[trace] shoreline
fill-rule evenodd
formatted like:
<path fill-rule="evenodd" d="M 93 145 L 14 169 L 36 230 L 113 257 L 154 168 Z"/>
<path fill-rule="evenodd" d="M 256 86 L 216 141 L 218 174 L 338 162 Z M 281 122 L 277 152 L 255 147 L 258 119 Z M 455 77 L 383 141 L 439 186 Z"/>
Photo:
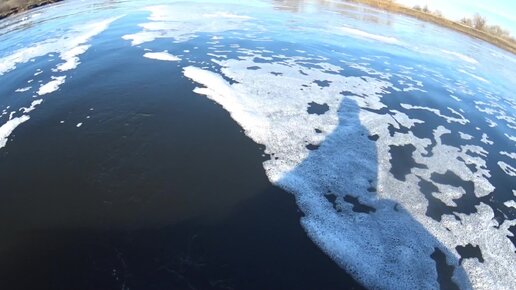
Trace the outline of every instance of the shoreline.
<path fill-rule="evenodd" d="M 453 30 L 484 41 L 506 51 L 516 54 L 516 44 L 504 39 L 485 32 L 459 23 L 451 20 L 428 13 L 403 6 L 397 3 L 379 0 L 344 0 L 347 2 L 362 4 L 375 8 L 381 9 L 388 12 L 392 12 L 411 17 L 427 22 L 428 22 Z"/>
<path fill-rule="evenodd" d="M 423 21 L 428 22 L 477 38 L 516 55 L 516 44 L 507 40 L 468 26 L 462 24 L 446 18 L 437 16 L 432 14 L 406 7 L 394 2 L 379 0 L 344 0 L 345 2 L 349 2 L 363 4 L 375 8 L 381 9 L 385 11 L 392 12 L 415 18 Z M 4 10 L 3 11 L 0 5 L 0 20 L 19 13 L 35 8 L 62 1 L 64 0 L 25 0 L 26 3 Z"/>
<path fill-rule="evenodd" d="M 4 19 L 10 16 L 26 11 L 43 6 L 50 4 L 60 2 L 64 0 L 27 0 L 22 4 L 18 6 L 10 8 L 6 8 L 0 7 L 0 20 Z"/>

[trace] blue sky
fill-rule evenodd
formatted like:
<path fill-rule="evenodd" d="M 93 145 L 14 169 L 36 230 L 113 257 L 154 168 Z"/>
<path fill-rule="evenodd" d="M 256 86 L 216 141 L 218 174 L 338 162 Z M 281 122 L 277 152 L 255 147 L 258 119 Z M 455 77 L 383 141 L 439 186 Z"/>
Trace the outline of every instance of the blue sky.
<path fill-rule="evenodd" d="M 505 29 L 510 31 L 513 36 L 516 36 L 516 0 L 492 0 L 488 1 L 476 0 L 397 0 L 398 3 L 408 6 L 420 5 L 421 6 L 428 5 L 429 8 L 433 10 L 437 9 L 441 11 L 444 16 L 453 20 L 457 20 L 465 16 L 471 16 L 477 12 L 482 15 L 485 16 L 489 24 L 495 24 L 499 25 Z"/>

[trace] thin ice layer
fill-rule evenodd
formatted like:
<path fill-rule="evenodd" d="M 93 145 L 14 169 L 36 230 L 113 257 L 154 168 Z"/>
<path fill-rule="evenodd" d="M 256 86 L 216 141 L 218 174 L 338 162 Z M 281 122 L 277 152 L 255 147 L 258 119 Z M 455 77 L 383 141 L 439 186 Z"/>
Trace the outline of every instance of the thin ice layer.
<path fill-rule="evenodd" d="M 374 34 L 357 29 L 348 27 L 341 27 L 340 30 L 348 35 L 354 36 L 355 37 L 359 37 L 367 39 L 386 43 L 391 44 L 400 44 L 399 40 L 393 37 L 386 36 L 375 34 Z"/>
<path fill-rule="evenodd" d="M 456 52 L 442 49 L 441 51 L 444 53 L 457 57 L 457 58 L 469 63 L 474 64 L 478 64 L 478 61 L 475 59 L 466 55 Z"/>
<path fill-rule="evenodd" d="M 0 127 L 0 149 L 4 147 L 5 147 L 6 144 L 8 140 L 8 138 L 14 130 L 17 127 L 31 118 L 27 115 L 22 115 L 22 116 L 11 119 L 1 126 Z"/>
<path fill-rule="evenodd" d="M 358 279 L 367 286 L 394 289 L 403 285 L 410 287 L 438 288 L 434 263 L 430 256 L 438 242 L 408 215 L 399 213 L 393 209 L 394 203 L 389 201 L 379 201 L 366 190 L 376 178 L 376 154 L 374 146 L 367 138 L 367 132 L 360 124 L 356 102 L 339 94 L 344 89 L 360 95 L 376 96 L 388 83 L 372 79 L 366 81 L 360 78 L 351 77 L 347 78 L 323 73 L 317 70 L 303 69 L 306 75 L 299 73 L 299 69 L 261 63 L 262 73 L 257 74 L 244 69 L 252 64 L 248 61 L 240 62 L 225 62 L 224 72 L 243 84 L 230 85 L 215 73 L 193 67 L 186 67 L 184 75 L 207 87 L 194 89 L 198 93 L 203 94 L 220 103 L 245 130 L 246 134 L 259 143 L 266 144 L 266 153 L 271 154 L 274 158 L 264 163 L 267 174 L 272 181 L 295 194 L 299 205 L 305 214 L 302 222 L 310 237 L 329 255 L 338 263 L 352 273 L 357 273 Z M 341 198 L 347 194 L 359 197 L 361 201 L 378 209 L 374 214 L 356 216 L 349 205 L 343 203 L 337 213 L 324 196 L 329 192 Z M 311 101 L 329 103 L 330 111 L 323 115 L 311 115 L 306 112 L 306 105 Z M 309 86 L 306 92 L 300 92 L 299 87 L 310 84 L 317 79 L 331 80 L 333 85 L 322 90 L 316 86 Z M 268 74 L 271 70 L 283 73 L 283 77 L 271 82 Z M 306 144 L 321 144 L 315 154 L 306 149 Z M 314 127 L 324 129 L 323 139 L 314 131 Z M 390 273 L 387 279 L 378 273 Z M 399 260 L 401 252 L 405 258 Z"/>
<path fill-rule="evenodd" d="M 151 13 L 148 18 L 150 22 L 140 24 L 142 31 L 131 34 L 124 35 L 122 38 L 126 40 L 130 40 L 132 45 L 138 45 L 149 42 L 162 38 L 172 38 L 179 42 L 189 40 L 196 37 L 199 32 L 220 32 L 229 30 L 240 29 L 250 17 L 224 11 L 216 11 L 221 8 L 217 6 L 178 3 L 172 6 L 167 5 L 151 6 L 144 8 Z"/>
<path fill-rule="evenodd" d="M 301 221 L 308 234 L 326 253 L 368 287 L 387 289 L 413 288 L 434 289 L 439 288 L 434 262 L 430 257 L 437 247 L 446 254 L 447 263 L 454 266 L 453 280 L 462 288 L 489 289 L 493 287 L 504 289 L 514 281 L 514 247 L 508 238 L 510 226 L 516 223 L 507 219 L 502 225 L 493 220 L 493 210 L 481 201 L 472 214 L 460 214 L 461 221 L 444 214 L 439 221 L 426 215 L 429 203 L 420 185 L 422 181 L 432 184 L 438 189 L 432 196 L 449 207 L 456 206 L 455 200 L 469 193 L 465 189 L 435 182 L 432 173 L 444 175 L 450 172 L 465 182 L 472 182 L 475 197 L 483 197 L 493 192 L 494 187 L 489 181 L 490 173 L 485 158 L 488 152 L 476 145 L 464 145 L 459 148 L 442 143 L 442 138 L 452 132 L 443 126 L 437 126 L 429 139 L 416 137 L 411 131 L 390 133 L 389 127 L 399 130 L 412 128 L 426 122 L 411 118 L 407 115 L 416 109 L 429 111 L 448 122 L 465 126 L 470 122 L 455 110 L 448 108 L 457 118 L 444 115 L 437 109 L 404 104 L 404 112 L 392 110 L 386 115 L 374 111 L 385 107 L 381 100 L 389 88 L 396 89 L 390 82 L 368 77 L 345 77 L 331 72 L 340 70 L 328 64 L 318 63 L 323 69 L 302 66 L 295 57 L 282 59 L 282 63 L 254 63 L 253 55 L 235 60 L 218 60 L 222 73 L 237 82 L 231 85 L 216 73 L 195 67 L 185 67 L 185 76 L 202 85 L 194 90 L 221 104 L 244 129 L 245 133 L 255 141 L 266 146 L 265 152 L 272 157 L 263 164 L 269 179 L 294 194 L 301 209 L 305 214 Z M 411 169 L 401 182 L 391 172 L 390 146 L 403 146 L 409 144 L 415 147 L 412 157 L 419 166 Z M 459 267 L 456 246 L 470 244 L 480 246 L 485 263 L 468 260 Z M 343 199 L 349 194 L 376 211 L 367 214 L 354 212 L 352 206 Z M 321 115 L 309 114 L 306 107 L 312 102 L 328 104 L 329 110 Z M 336 195 L 335 204 L 330 203 L 325 196 Z M 322 87 L 316 85 L 314 81 L 324 81 L 330 86 Z M 307 149 L 308 144 L 319 145 L 315 152 Z M 376 142 L 369 140 L 368 135 L 378 136 Z"/>

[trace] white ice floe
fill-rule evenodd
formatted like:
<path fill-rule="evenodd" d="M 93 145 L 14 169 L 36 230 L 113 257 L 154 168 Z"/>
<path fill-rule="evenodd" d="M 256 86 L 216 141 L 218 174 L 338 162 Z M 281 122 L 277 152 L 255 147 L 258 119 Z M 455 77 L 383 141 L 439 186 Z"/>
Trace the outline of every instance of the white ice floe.
<path fill-rule="evenodd" d="M 59 86 L 63 84 L 65 82 L 66 76 L 60 76 L 58 77 L 52 77 L 52 80 L 48 82 L 45 84 L 41 85 L 37 92 L 38 95 L 43 95 L 51 93 L 59 89 Z"/>
<path fill-rule="evenodd" d="M 147 58 L 152 59 L 167 61 L 179 61 L 182 59 L 177 56 L 171 54 L 166 51 L 162 51 L 164 52 L 148 52 L 143 55 L 143 56 Z"/>

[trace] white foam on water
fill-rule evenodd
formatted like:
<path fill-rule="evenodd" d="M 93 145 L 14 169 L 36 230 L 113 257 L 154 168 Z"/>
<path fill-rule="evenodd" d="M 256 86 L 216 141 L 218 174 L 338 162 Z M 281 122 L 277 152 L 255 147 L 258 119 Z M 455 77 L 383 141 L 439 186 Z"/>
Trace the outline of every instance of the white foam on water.
<path fill-rule="evenodd" d="M 76 57 L 84 52 L 89 46 L 83 45 L 93 37 L 104 31 L 116 18 L 111 18 L 106 20 L 95 22 L 73 27 L 64 33 L 61 37 L 45 40 L 17 50 L 11 54 L 4 57 L 0 58 L 0 76 L 16 68 L 17 64 L 29 62 L 32 59 L 52 53 L 60 53 L 60 56 L 65 62 L 57 68 L 64 71 L 75 67 L 78 61 Z M 39 70 L 35 75 L 40 74 Z"/>
<path fill-rule="evenodd" d="M 14 130 L 17 127 L 21 124 L 27 121 L 30 117 L 27 115 L 22 115 L 22 116 L 11 119 L 1 126 L 0 127 L 0 149 L 4 147 L 5 147 L 6 144 L 10 135 Z"/>
<path fill-rule="evenodd" d="M 516 223 L 513 219 L 500 224 L 494 218 L 493 209 L 481 202 L 476 213 L 468 214 L 457 213 L 459 220 L 450 215 L 443 215 L 440 222 L 427 216 L 428 201 L 418 185 L 422 179 L 433 184 L 439 189 L 433 196 L 449 206 L 456 206 L 454 199 L 466 194 L 465 189 L 432 182 L 431 173 L 444 174 L 450 171 L 466 182 L 473 183 L 475 197 L 485 197 L 496 189 L 488 180 L 491 176 L 486 160 L 488 153 L 483 147 L 468 144 L 455 147 L 443 143 L 441 138 L 452 131 L 442 126 L 435 128 L 431 139 L 417 137 L 411 132 L 390 134 L 389 127 L 409 129 L 425 121 L 410 118 L 404 112 L 394 111 L 384 115 L 370 111 L 387 107 L 380 101 L 392 84 L 379 78 L 363 77 L 346 77 L 327 72 L 340 71 L 339 67 L 321 63 L 322 69 L 304 67 L 302 59 L 291 57 L 275 63 L 254 63 L 257 52 L 248 51 L 248 55 L 234 59 L 213 61 L 222 67 L 220 72 L 237 83 L 230 84 L 219 74 L 197 67 L 184 67 L 184 75 L 200 85 L 194 92 L 204 95 L 221 105 L 243 129 L 246 135 L 256 142 L 265 145 L 265 153 L 272 157 L 263 164 L 266 173 L 271 181 L 295 195 L 297 203 L 304 214 L 301 222 L 311 239 L 336 262 L 369 288 L 390 289 L 438 289 L 435 261 L 429 257 L 437 246 L 447 255 L 447 263 L 454 266 L 453 280 L 463 289 L 508 289 L 516 279 L 514 271 L 516 260 L 515 248 L 507 237 L 511 235 L 509 228 Z M 415 149 L 412 156 L 416 162 L 427 167 L 413 167 L 402 182 L 391 173 L 390 146 L 414 145 Z M 485 263 L 480 263 L 473 259 L 464 259 L 460 267 L 456 247 L 469 244 L 480 246 Z M 470 121 L 453 109 L 448 108 L 456 117 L 446 116 L 436 109 L 403 104 L 403 110 L 427 110 L 451 123 L 466 124 Z M 344 195 L 352 195 L 377 210 L 368 214 L 353 212 L 351 205 L 343 200 Z M 328 111 L 321 115 L 308 114 L 307 109 L 309 102 L 328 105 Z M 327 80 L 330 85 L 322 88 L 313 83 L 317 80 Z M 330 203 L 324 196 L 330 192 L 336 196 L 335 204 Z M 321 146 L 312 152 L 306 148 L 308 144 Z M 367 190 L 372 184 L 378 189 L 376 195 Z M 379 136 L 374 143 L 367 138 L 367 134 Z M 271 72 L 278 72 L 282 74 L 271 78 Z M 258 65 L 258 70 L 246 69 Z"/>
<path fill-rule="evenodd" d="M 76 126 L 78 128 L 82 126 L 84 124 L 81 122 L 79 123 L 77 123 Z"/>
<path fill-rule="evenodd" d="M 41 85 L 37 92 L 38 95 L 43 95 L 51 93 L 59 89 L 59 86 L 63 84 L 65 82 L 66 76 L 60 76 L 58 77 L 52 77 L 52 80 L 48 82 L 45 84 Z"/>
<path fill-rule="evenodd" d="M 164 52 L 148 52 L 143 55 L 143 56 L 147 58 L 152 59 L 167 61 L 179 61 L 182 59 L 177 56 L 171 54 L 166 51 L 162 51 Z"/>
<path fill-rule="evenodd" d="M 466 55 L 456 52 L 445 50 L 441 50 L 442 52 L 456 57 L 466 62 L 473 64 L 478 64 L 478 61 L 475 59 Z"/>
<path fill-rule="evenodd" d="M 401 42 L 397 39 L 393 37 L 384 36 L 382 35 L 374 34 L 360 30 L 348 27 L 340 27 L 339 29 L 347 35 L 349 35 L 353 36 L 367 39 L 386 43 L 391 44 L 401 44 Z"/>

